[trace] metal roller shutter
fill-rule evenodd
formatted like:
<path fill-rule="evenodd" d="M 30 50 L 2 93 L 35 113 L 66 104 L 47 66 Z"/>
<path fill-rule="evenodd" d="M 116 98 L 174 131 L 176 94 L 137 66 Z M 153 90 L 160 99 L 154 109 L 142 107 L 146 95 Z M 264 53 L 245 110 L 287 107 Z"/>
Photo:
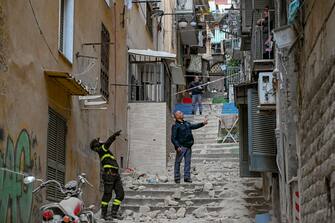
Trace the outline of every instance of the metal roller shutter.
<path fill-rule="evenodd" d="M 249 169 L 249 162 L 248 141 L 248 111 L 247 106 L 246 104 L 242 104 L 240 105 L 239 106 L 239 135 L 240 139 L 239 143 L 240 151 L 240 177 L 260 177 L 260 174 L 257 172 L 251 172 Z"/>
<path fill-rule="evenodd" d="M 269 113 L 267 114 L 259 113 L 257 107 L 259 104 L 258 94 L 256 89 L 248 89 L 248 127 L 249 159 L 250 157 L 249 169 L 250 171 L 263 172 L 277 172 L 276 157 L 277 152 L 276 145 L 276 139 L 275 134 L 276 122 L 275 113 Z"/>

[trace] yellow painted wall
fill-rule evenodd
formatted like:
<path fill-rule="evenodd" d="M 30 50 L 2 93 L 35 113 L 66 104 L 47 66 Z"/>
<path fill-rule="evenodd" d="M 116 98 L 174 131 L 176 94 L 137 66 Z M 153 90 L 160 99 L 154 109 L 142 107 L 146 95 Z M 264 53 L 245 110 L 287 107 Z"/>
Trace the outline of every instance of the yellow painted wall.
<path fill-rule="evenodd" d="M 27 134 L 29 138 L 25 145 L 29 148 L 31 161 L 25 170 L 41 178 L 46 178 L 46 154 L 48 119 L 48 107 L 52 108 L 67 119 L 66 153 L 66 180 L 72 179 L 81 172 L 86 172 L 89 180 L 95 188 L 85 190 L 85 199 L 90 203 L 98 204 L 101 197 L 100 184 L 99 161 L 97 155 L 89 150 L 89 142 L 94 137 L 105 139 L 114 131 L 120 129 L 127 134 L 127 89 L 123 87 L 115 87 L 112 83 L 126 83 L 126 63 L 127 59 L 126 36 L 126 27 L 121 27 L 123 1 L 119 1 L 109 9 L 104 0 L 93 1 L 89 0 L 75 0 L 74 37 L 74 52 L 100 58 L 100 47 L 96 46 L 83 47 L 82 44 L 88 42 L 100 42 L 101 23 L 103 22 L 109 31 L 111 40 L 115 44 L 110 46 L 110 70 L 109 75 L 110 89 L 110 97 L 106 110 L 82 110 L 77 96 L 69 96 L 57 82 L 46 77 L 44 70 L 66 71 L 73 74 L 79 73 L 85 70 L 90 62 L 74 56 L 73 64 L 68 63 L 58 51 L 58 42 L 59 0 L 33 0 L 29 1 L 15 0 L 5 0 L 0 2 L 0 34 L 5 34 L 0 36 L 0 65 L 5 64 L 6 69 L 0 69 L 0 150 L 1 154 L 0 166 L 4 166 L 6 155 L 8 151 L 8 141 L 12 140 L 15 145 L 22 133 Z M 33 203 L 29 203 L 29 198 L 18 195 L 17 200 L 28 202 L 25 209 L 14 211 L 12 215 L 21 216 L 26 215 L 35 216 L 39 206 L 38 204 L 44 200 L 44 194 L 32 197 Z M 127 141 L 118 139 L 112 147 L 118 158 L 123 155 L 126 161 Z M 100 59 L 99 58 L 90 75 L 99 75 L 99 69 Z M 16 191 L 2 190 L 1 195 L 7 196 L 11 195 Z M 0 189 L 5 184 L 5 180 L 0 173 Z M 2 205 L 1 208 L 11 209 L 10 205 Z M 36 18 L 35 18 L 29 2 L 31 2 Z M 15 220 L 21 222 L 20 217 Z M 4 222 L 0 216 L 0 222 Z M 17 188 L 21 188 L 19 183 Z M 7 216 L 7 220 L 12 217 Z"/>

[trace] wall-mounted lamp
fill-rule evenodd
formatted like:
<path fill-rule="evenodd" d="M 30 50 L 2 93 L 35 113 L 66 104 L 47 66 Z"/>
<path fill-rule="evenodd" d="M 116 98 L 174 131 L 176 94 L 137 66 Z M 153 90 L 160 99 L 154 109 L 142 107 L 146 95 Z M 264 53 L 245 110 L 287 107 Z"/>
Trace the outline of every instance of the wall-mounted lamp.
<path fill-rule="evenodd" d="M 185 18 L 182 18 L 182 19 L 178 21 L 178 24 L 179 28 L 183 28 L 182 29 L 187 27 L 188 25 L 188 23 Z"/>

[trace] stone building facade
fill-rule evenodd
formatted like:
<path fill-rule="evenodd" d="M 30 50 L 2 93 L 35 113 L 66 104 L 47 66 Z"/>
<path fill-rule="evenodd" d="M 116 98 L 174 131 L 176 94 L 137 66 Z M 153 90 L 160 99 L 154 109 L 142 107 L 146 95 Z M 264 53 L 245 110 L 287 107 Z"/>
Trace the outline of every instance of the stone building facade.
<path fill-rule="evenodd" d="M 277 91 L 277 127 L 279 140 L 278 147 L 278 155 L 279 159 L 278 166 L 282 173 L 279 177 L 279 197 L 275 196 L 271 198 L 280 203 L 280 215 L 279 219 L 283 222 L 332 222 L 334 218 L 335 202 L 334 198 L 335 176 L 335 143 L 334 139 L 335 123 L 334 107 L 335 75 L 334 47 L 332 43 L 335 39 L 333 32 L 335 21 L 334 1 L 325 1 L 321 4 L 314 1 L 304 1 L 291 25 L 295 32 L 296 39 L 290 49 L 277 49 L 276 58 L 276 66 L 280 74 Z M 278 27 L 286 25 L 288 15 L 284 16 L 288 10 L 290 2 L 277 1 Z"/>
<path fill-rule="evenodd" d="M 275 40 L 274 66 L 271 71 L 275 77 L 274 86 L 276 93 L 276 127 L 275 131 L 277 143 L 276 165 L 279 170 L 275 173 L 264 173 L 264 191 L 272 200 L 274 214 L 280 222 L 306 223 L 323 222 L 334 222 L 335 191 L 335 143 L 334 139 L 335 127 L 334 98 L 335 84 L 335 62 L 334 58 L 335 48 L 333 43 L 335 39 L 334 33 L 335 21 L 335 1 L 316 1 L 310 0 L 300 1 L 278 0 L 269 1 L 263 0 L 253 0 L 254 5 L 272 5 L 275 19 L 274 31 L 293 29 L 295 36 L 289 47 L 278 47 L 279 39 Z M 254 65 L 247 56 L 244 56 L 245 76 L 253 75 L 253 71 L 246 69 L 249 64 Z M 243 39 L 245 54 L 249 51 L 253 54 L 252 45 Z M 248 24 L 250 18 L 242 12 L 242 24 Z M 290 5 L 300 3 L 297 11 L 291 10 Z M 240 0 L 248 7 L 253 7 L 246 5 L 250 1 Z M 242 29 L 249 27 L 242 25 Z"/>
<path fill-rule="evenodd" d="M 304 1 L 302 23 L 304 28 L 302 29 L 303 39 L 300 43 L 301 47 L 299 65 L 298 83 L 297 87 L 298 91 L 298 142 L 300 175 L 299 179 L 301 198 L 301 219 L 303 223 L 322 222 L 333 222 L 335 218 L 335 105 L 334 101 L 335 97 L 335 45 L 334 47 L 335 35 L 334 31 L 335 23 L 335 1 L 324 1 L 317 3 L 311 0 Z"/>

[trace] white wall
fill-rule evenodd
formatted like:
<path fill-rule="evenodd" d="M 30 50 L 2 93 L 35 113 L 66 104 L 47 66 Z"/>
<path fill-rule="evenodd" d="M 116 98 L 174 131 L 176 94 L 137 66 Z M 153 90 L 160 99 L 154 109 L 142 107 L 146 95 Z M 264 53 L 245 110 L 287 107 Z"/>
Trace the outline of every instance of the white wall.
<path fill-rule="evenodd" d="M 167 132 L 167 126 L 166 114 L 167 108 L 166 103 L 129 103 L 129 108 L 128 113 L 129 119 L 129 148 L 130 152 L 129 159 L 129 167 L 148 173 L 155 174 L 161 174 L 165 173 L 167 164 L 166 160 L 167 152 L 167 140 L 166 136 Z"/>

